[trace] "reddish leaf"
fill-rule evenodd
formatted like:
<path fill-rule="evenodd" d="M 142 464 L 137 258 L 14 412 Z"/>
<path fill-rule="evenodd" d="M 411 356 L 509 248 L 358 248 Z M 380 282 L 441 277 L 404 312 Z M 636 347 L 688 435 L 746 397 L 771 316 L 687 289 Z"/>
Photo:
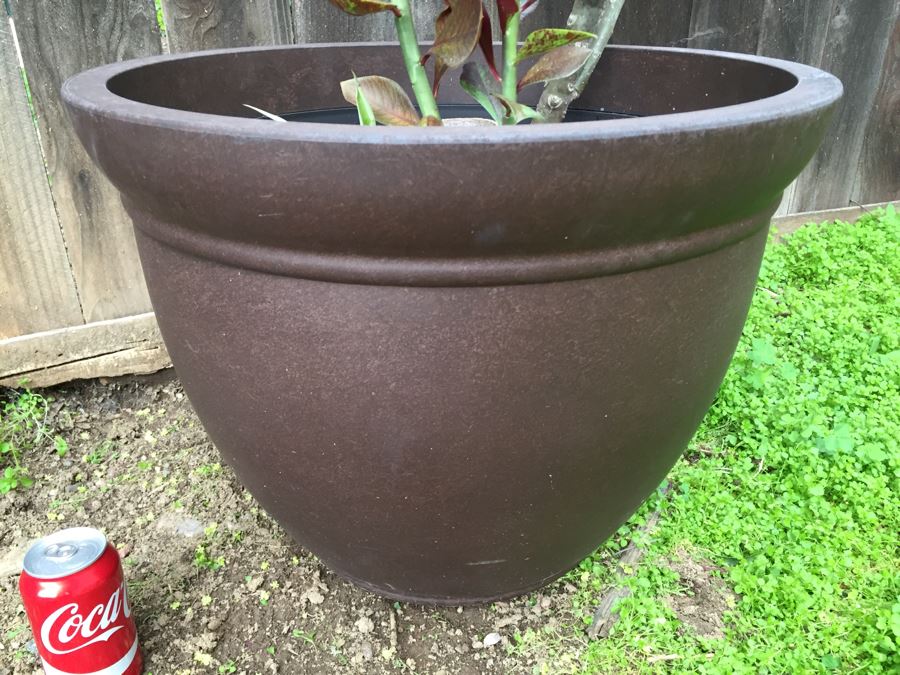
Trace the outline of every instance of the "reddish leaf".
<path fill-rule="evenodd" d="M 516 59 L 517 63 L 527 58 L 548 52 L 552 50 L 569 44 L 594 38 L 594 34 L 582 31 L 563 29 L 541 29 L 533 32 L 528 36 L 519 52 Z"/>
<path fill-rule="evenodd" d="M 499 86 L 496 80 L 482 64 L 470 62 L 464 65 L 460 78 L 460 86 L 484 108 L 499 125 L 501 121 L 501 115 L 495 103 L 494 97 L 499 93 Z"/>
<path fill-rule="evenodd" d="M 418 125 L 423 127 L 436 126 L 443 126 L 442 121 L 436 117 L 432 116 L 426 116 L 419 121 Z"/>
<path fill-rule="evenodd" d="M 543 116 L 531 107 L 509 99 L 499 94 L 492 95 L 501 103 L 505 111 L 506 117 L 511 118 L 517 124 L 527 119 L 542 120 Z"/>
<path fill-rule="evenodd" d="M 382 124 L 398 126 L 414 126 L 418 124 L 420 119 L 419 115 L 408 96 L 401 86 L 392 80 L 379 76 L 367 76 L 341 82 L 342 94 L 347 101 L 355 105 L 357 101 L 357 87 L 361 88 L 365 99 L 370 106 L 376 120 Z"/>
<path fill-rule="evenodd" d="M 447 68 L 446 64 L 439 59 L 435 59 L 434 67 L 433 88 L 433 94 L 436 98 L 439 92 L 440 82 L 443 76 L 446 72 L 448 68 Z"/>
<path fill-rule="evenodd" d="M 486 62 L 493 76 L 500 82 L 501 78 L 496 66 L 493 46 L 492 33 L 492 27 L 490 17 L 484 7 L 482 7 L 483 16 L 482 19 L 482 28 L 479 43 Z"/>
<path fill-rule="evenodd" d="M 522 78 L 518 84 L 518 90 L 536 83 L 566 77 L 578 71 L 590 55 L 591 50 L 576 44 L 571 44 L 553 50 L 540 58 Z"/>
<path fill-rule="evenodd" d="M 497 6 L 500 23 L 501 31 L 505 33 L 508 21 L 510 17 L 519 12 L 519 6 L 517 0 L 497 0 Z"/>
<path fill-rule="evenodd" d="M 379 0 L 329 0 L 338 8 L 349 14 L 358 16 L 386 11 L 392 11 L 398 18 L 401 14 L 399 9 L 390 2 Z"/>
<path fill-rule="evenodd" d="M 430 53 L 443 62 L 449 68 L 456 68 L 462 66 L 478 45 L 482 27 L 482 18 L 484 11 L 480 0 L 445 0 L 448 6 L 437 18 L 435 26 L 435 39 Z"/>
<path fill-rule="evenodd" d="M 447 7 L 437 18 L 435 26 L 435 40 L 429 53 L 435 56 L 435 72 L 433 89 L 436 95 L 439 88 L 440 80 L 446 70 L 459 67 L 464 64 L 478 45 L 482 27 L 483 8 L 480 0 L 445 0 Z"/>

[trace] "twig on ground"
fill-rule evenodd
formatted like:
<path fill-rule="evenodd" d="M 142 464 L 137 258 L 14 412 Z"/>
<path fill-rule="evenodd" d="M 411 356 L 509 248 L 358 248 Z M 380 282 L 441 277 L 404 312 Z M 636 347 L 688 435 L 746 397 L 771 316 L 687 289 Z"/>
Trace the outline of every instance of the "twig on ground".
<path fill-rule="evenodd" d="M 398 644 L 398 633 L 396 613 L 393 606 L 389 606 L 390 638 L 390 648 L 395 655 Z"/>
<path fill-rule="evenodd" d="M 607 637 L 618 618 L 618 614 L 613 612 L 613 608 L 618 601 L 628 597 L 630 590 L 627 586 L 621 585 L 607 590 L 603 595 L 587 630 L 590 639 L 603 638 Z M 646 551 L 637 545 L 637 541 L 640 535 L 649 534 L 656 526 L 660 517 L 662 504 L 650 516 L 647 521 L 636 533 L 620 558 L 616 570 L 616 576 L 621 579 L 633 576 L 635 567 Z M 661 501 L 665 499 L 671 488 L 671 483 L 667 482 L 660 492 Z"/>

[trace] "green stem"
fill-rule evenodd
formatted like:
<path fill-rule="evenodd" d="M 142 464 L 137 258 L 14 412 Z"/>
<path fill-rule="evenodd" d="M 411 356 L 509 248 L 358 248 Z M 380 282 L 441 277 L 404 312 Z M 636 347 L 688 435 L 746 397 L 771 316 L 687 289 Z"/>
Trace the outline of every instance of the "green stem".
<path fill-rule="evenodd" d="M 425 69 L 421 62 L 421 55 L 413 21 L 410 4 L 410 0 L 394 0 L 394 4 L 400 12 L 400 16 L 395 17 L 395 24 L 405 64 L 413 91 L 422 115 L 426 117 L 430 116 L 441 120 L 437 104 Z"/>
<path fill-rule="evenodd" d="M 503 58 L 502 91 L 504 97 L 512 102 L 517 102 L 517 73 L 516 62 L 521 15 L 519 11 L 508 17 L 507 25 L 503 37 Z M 510 116 L 503 121 L 507 124 L 515 124 L 514 119 Z"/>

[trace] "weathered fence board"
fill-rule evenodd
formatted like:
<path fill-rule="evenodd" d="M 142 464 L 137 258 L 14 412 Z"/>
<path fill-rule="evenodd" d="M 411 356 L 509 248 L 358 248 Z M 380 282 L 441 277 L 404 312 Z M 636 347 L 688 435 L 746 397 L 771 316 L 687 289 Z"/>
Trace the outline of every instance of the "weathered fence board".
<path fill-rule="evenodd" d="M 75 284 L 47 181 L 37 136 L 28 106 L 9 23 L 4 15 L 0 21 L 0 155 L 3 159 L 3 176 L 0 180 L 0 338 L 22 335 L 54 328 L 81 324 L 83 320 Z"/>
<path fill-rule="evenodd" d="M 828 31 L 825 40 L 822 61 L 817 65 L 839 77 L 845 86 L 844 98 L 820 150 L 798 180 L 790 211 L 802 211 L 847 204 L 850 200 L 862 151 L 866 125 L 878 86 L 884 55 L 896 18 L 896 0 L 836 0 L 832 14 L 828 19 Z"/>
<path fill-rule="evenodd" d="M 612 44 L 623 44 L 688 47 L 692 4 L 692 0 L 671 0 L 661 3 L 656 0 L 626 0 L 611 40 Z"/>
<path fill-rule="evenodd" d="M 171 365 L 153 313 L 144 314 L 32 334 L 0 341 L 0 386 L 17 386 L 24 379 L 30 387 L 47 386 L 73 379 L 155 372 Z"/>
<path fill-rule="evenodd" d="M 857 168 L 853 193 L 853 200 L 862 203 L 876 199 L 900 199 L 900 3 L 894 9 L 893 28 L 885 54 L 880 83 L 876 91 Z"/>
<path fill-rule="evenodd" d="M 246 2 L 242 0 L 161 0 L 166 25 L 170 51 L 179 52 L 230 47 L 291 43 L 293 38 L 290 0 L 278 0 Z"/>
<path fill-rule="evenodd" d="M 35 383 L 47 384 L 71 378 L 144 371 L 167 363 L 153 323 L 129 224 L 116 191 L 91 163 L 73 135 L 57 94 L 61 83 L 70 74 L 94 65 L 163 51 L 152 0 L 53 0 L 4 0 L 16 19 L 34 99 L 44 157 L 23 96 L 23 87 L 9 36 L 0 31 L 0 149 L 6 165 L 0 188 L 0 380 L 6 384 L 25 372 L 36 377 Z M 787 191 L 779 214 L 847 206 L 849 201 L 874 202 L 900 198 L 900 5 L 890 0 L 626 0 L 612 43 L 723 49 L 791 59 L 825 68 L 842 78 L 847 92 L 820 153 Z M 325 0 L 162 0 L 171 51 L 285 43 L 396 40 L 391 14 L 350 17 Z M 523 36 L 538 27 L 565 25 L 572 0 L 544 0 L 523 23 Z M 418 35 L 424 42 L 433 39 L 433 20 L 444 5 L 443 0 L 414 0 Z M 43 157 L 52 182 L 48 186 Z M 495 18 L 494 39 L 500 38 Z"/>
<path fill-rule="evenodd" d="M 86 68 L 114 61 L 160 52 L 160 39 L 151 2 L 144 0 L 124 0 L 120 2 L 34 2 L 30 0 L 12 0 L 11 6 L 31 87 L 54 198 L 82 303 L 85 320 L 89 322 L 145 312 L 151 307 L 142 279 L 130 223 L 115 189 L 89 159 L 74 134 L 59 97 L 59 90 L 65 78 Z"/>
<path fill-rule="evenodd" d="M 759 40 L 763 8 L 765 0 L 732 0 L 725 2 L 721 0 L 694 0 L 692 6 L 690 29 L 690 36 L 685 45 L 692 48 L 719 49 L 748 53 L 756 53 Z"/>
<path fill-rule="evenodd" d="M 811 65 L 815 65 L 822 62 L 832 4 L 831 0 L 767 0 L 763 9 L 757 52 L 762 55 L 791 60 Z"/>
<path fill-rule="evenodd" d="M 297 43 L 345 42 L 356 41 L 386 41 L 394 39 L 392 18 L 386 13 L 379 13 L 358 17 L 351 17 L 329 3 L 312 0 L 293 0 L 294 30 L 295 39 Z"/>

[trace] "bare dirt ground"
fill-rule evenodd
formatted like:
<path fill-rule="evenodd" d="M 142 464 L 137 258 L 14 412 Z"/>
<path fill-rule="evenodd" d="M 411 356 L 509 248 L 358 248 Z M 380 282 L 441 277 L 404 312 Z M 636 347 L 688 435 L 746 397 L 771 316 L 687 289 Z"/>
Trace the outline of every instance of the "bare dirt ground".
<path fill-rule="evenodd" d="M 150 378 L 83 382 L 44 392 L 51 400 L 48 423 L 67 439 L 71 450 L 61 459 L 50 450 L 27 459 L 35 484 L 31 489 L 14 491 L 0 500 L 0 559 L 5 560 L 0 588 L 0 673 L 31 673 L 40 668 L 18 594 L 15 565 L 29 541 L 60 528 L 87 525 L 102 529 L 122 554 L 148 673 L 326 673 L 341 672 L 480 673 L 541 671 L 540 657 L 522 655 L 512 646 L 517 631 L 551 629 L 573 619 L 565 582 L 557 583 L 540 594 L 479 608 L 430 608 L 389 602 L 340 580 L 289 538 L 257 505 L 221 462 L 175 378 L 167 374 Z"/>
<path fill-rule="evenodd" d="M 0 497 L 0 675 L 30 674 L 42 672 L 16 585 L 20 562 L 29 542 L 58 529 L 84 525 L 101 529 L 121 553 L 148 675 L 207 673 L 427 673 L 436 675 L 581 672 L 580 656 L 587 646 L 584 617 L 590 618 L 590 603 L 566 577 L 535 594 L 482 607 L 436 608 L 391 602 L 344 582 L 286 536 L 221 461 L 171 370 L 151 377 L 77 382 L 42 392 L 50 402 L 45 426 L 68 440 L 69 452 L 61 458 L 49 447 L 25 457 L 34 485 Z M 671 597 L 671 606 L 685 625 L 710 636 L 720 635 L 728 596 L 711 581 L 705 567 L 686 558 L 671 562 L 691 597 Z M 548 639 L 523 642 L 519 636 L 537 633 Z"/>

